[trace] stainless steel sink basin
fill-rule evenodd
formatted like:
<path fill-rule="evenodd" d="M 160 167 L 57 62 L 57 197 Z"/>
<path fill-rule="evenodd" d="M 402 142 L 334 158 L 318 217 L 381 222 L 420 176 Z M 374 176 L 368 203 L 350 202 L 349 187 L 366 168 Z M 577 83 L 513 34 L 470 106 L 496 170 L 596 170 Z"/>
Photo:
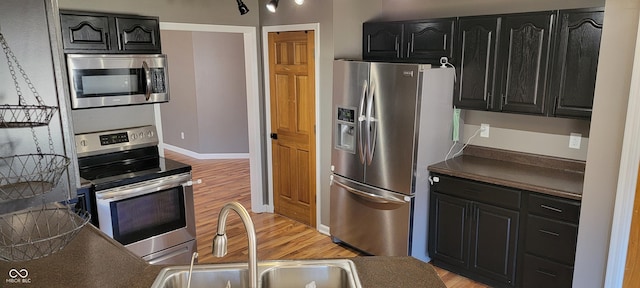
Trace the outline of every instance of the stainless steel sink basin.
<path fill-rule="evenodd" d="M 248 280 L 248 267 L 246 263 L 240 263 L 236 264 L 226 264 L 194 265 L 193 272 L 191 283 L 192 288 L 204 287 L 217 288 L 219 287 L 224 288 L 228 287 L 227 284 L 231 287 L 249 287 Z M 187 287 L 189 275 L 189 266 L 173 266 L 162 269 L 152 287 L 175 288 Z"/>
<path fill-rule="evenodd" d="M 300 264 L 301 260 L 290 263 L 281 264 L 265 270 L 260 275 L 261 288 L 279 287 L 277 288 L 305 288 L 326 287 L 337 288 L 360 287 L 359 282 L 354 281 L 355 268 L 349 262 L 341 263 L 337 263 L 333 260 L 320 262 Z"/>
<path fill-rule="evenodd" d="M 274 287 L 285 288 L 291 287 L 302 288 L 326 287 L 337 288 L 360 288 L 361 286 L 355 267 L 352 261 L 345 259 L 332 259 L 330 260 L 298 260 L 264 261 L 258 263 L 259 287 L 264 288 Z M 248 267 L 246 263 L 232 263 L 230 264 L 216 264 L 194 265 L 191 283 L 191 288 L 205 287 L 210 288 L 223 288 L 230 287 L 234 288 L 249 287 L 248 278 Z M 160 272 L 152 286 L 154 288 L 164 288 L 187 287 L 189 266 L 173 266 L 165 268 Z"/>

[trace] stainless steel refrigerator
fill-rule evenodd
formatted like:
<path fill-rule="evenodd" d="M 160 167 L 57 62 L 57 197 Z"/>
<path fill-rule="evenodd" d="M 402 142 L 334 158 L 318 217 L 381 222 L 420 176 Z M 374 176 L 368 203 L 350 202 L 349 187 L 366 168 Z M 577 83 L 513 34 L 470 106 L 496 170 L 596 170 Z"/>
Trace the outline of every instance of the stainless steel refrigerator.
<path fill-rule="evenodd" d="M 443 160 L 452 144 L 453 114 L 452 100 L 454 76 L 454 69 L 414 64 L 384 63 L 335 60 L 334 65 L 333 112 L 333 145 L 331 162 L 330 221 L 330 233 L 334 242 L 342 242 L 370 254 L 391 256 L 410 255 L 425 261 L 430 260 L 427 254 L 428 210 L 429 187 L 427 166 Z"/>

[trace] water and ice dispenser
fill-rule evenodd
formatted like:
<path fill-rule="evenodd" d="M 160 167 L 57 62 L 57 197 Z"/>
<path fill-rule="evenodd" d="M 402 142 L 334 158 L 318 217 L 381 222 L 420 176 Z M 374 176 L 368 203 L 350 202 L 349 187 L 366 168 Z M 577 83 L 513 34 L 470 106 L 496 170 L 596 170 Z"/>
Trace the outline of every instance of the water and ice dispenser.
<path fill-rule="evenodd" d="M 356 139 L 355 108 L 341 107 L 337 107 L 337 117 L 335 135 L 335 148 L 350 152 L 351 153 L 355 153 Z"/>

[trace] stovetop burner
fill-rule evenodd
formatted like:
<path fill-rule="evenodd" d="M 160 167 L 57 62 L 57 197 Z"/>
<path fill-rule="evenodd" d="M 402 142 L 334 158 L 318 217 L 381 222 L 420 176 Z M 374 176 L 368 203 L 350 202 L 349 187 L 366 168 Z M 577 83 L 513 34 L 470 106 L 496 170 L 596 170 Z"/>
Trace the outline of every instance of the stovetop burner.
<path fill-rule="evenodd" d="M 103 190 L 115 187 L 191 171 L 191 166 L 177 161 L 160 157 L 157 146 L 158 142 L 154 126 L 146 126 L 118 130 L 106 131 L 76 135 L 76 144 L 78 148 L 78 164 L 80 176 L 92 183 L 95 191 Z"/>
<path fill-rule="evenodd" d="M 153 147 L 143 148 L 132 150 L 128 153 L 119 152 L 102 155 L 79 158 L 80 176 L 93 184 L 95 191 L 98 191 L 129 184 L 158 178 L 191 171 L 191 166 L 180 162 L 158 156 L 158 152 L 157 147 Z M 132 158 L 135 154 L 145 154 L 145 157 Z"/>

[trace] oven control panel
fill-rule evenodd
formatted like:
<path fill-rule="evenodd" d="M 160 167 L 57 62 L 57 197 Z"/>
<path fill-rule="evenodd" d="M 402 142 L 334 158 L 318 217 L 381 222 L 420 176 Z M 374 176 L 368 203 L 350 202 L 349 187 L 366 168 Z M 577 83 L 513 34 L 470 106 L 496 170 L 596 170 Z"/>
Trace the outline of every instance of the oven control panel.
<path fill-rule="evenodd" d="M 101 145 L 103 146 L 108 145 L 123 143 L 129 142 L 129 140 L 128 133 L 124 132 L 120 133 L 110 134 L 105 135 L 101 135 L 99 136 Z"/>
<path fill-rule="evenodd" d="M 89 156 L 139 148 L 158 145 L 159 141 L 155 126 L 144 126 L 113 130 L 93 132 L 80 134 L 75 135 L 76 150 L 79 157 Z"/>

